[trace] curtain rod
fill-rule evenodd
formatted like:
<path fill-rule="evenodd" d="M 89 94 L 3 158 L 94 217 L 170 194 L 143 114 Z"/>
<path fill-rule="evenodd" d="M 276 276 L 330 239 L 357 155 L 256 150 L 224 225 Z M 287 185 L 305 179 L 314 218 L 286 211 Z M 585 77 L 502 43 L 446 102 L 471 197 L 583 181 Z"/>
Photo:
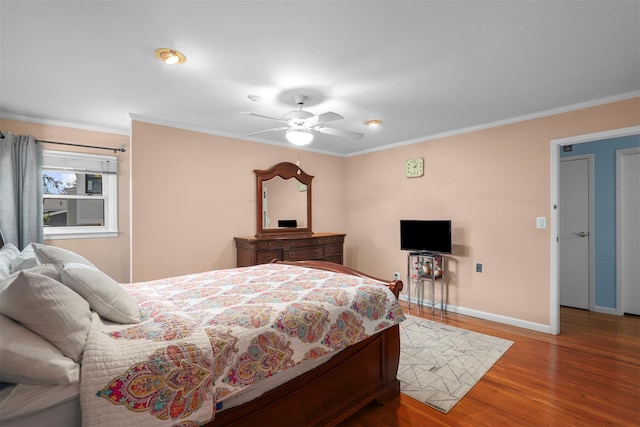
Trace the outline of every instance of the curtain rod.
<path fill-rule="evenodd" d="M 113 151 L 114 153 L 119 152 L 126 152 L 125 146 L 124 144 L 117 148 L 106 147 L 86 145 L 70 143 L 60 142 L 41 140 L 36 140 L 36 142 L 42 143 L 62 145 L 78 147 L 98 149 L 107 150 Z"/>
<path fill-rule="evenodd" d="M 113 151 L 114 153 L 119 152 L 126 152 L 125 145 L 123 144 L 118 148 L 95 146 L 78 144 L 61 142 L 50 141 L 44 140 L 37 140 L 36 138 L 36 142 L 42 143 L 62 145 L 78 147 L 98 149 L 107 150 Z M 0 131 L 0 139 L 4 139 L 5 135 L 4 132 Z"/>

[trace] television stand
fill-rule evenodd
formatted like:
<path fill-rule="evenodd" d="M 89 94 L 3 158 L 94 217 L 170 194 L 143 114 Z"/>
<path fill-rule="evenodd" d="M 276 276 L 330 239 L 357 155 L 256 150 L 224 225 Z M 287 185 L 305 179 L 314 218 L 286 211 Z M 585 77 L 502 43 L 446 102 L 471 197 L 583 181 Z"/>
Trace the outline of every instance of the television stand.
<path fill-rule="evenodd" d="M 418 306 L 424 305 L 424 281 L 429 282 L 431 290 L 431 299 L 427 304 L 431 306 L 432 312 L 432 318 L 435 314 L 435 309 L 437 304 L 440 308 L 441 320 L 444 316 L 445 306 L 446 262 L 446 257 L 444 254 L 424 252 L 409 252 L 407 262 L 407 278 L 408 308 L 410 311 L 411 305 L 411 285 L 416 284 L 416 297 Z M 438 279 L 440 282 L 440 302 L 436 303 L 435 286 Z"/>

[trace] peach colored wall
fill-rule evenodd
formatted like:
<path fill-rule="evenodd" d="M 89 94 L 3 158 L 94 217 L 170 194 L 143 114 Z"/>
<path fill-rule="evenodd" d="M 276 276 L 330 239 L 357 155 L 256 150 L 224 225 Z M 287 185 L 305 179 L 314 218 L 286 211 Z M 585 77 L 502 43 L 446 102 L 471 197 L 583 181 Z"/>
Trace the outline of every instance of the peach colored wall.
<path fill-rule="evenodd" d="M 83 239 L 68 239 L 48 240 L 44 243 L 68 249 L 77 253 L 87 258 L 99 268 L 119 282 L 129 282 L 129 254 L 129 151 L 122 153 L 118 153 L 118 190 L 119 194 L 118 207 L 119 236 L 115 238 Z M 111 147 L 117 148 L 124 144 L 128 150 L 130 143 L 129 136 L 57 126 L 4 119 L 0 119 L 0 129 L 11 132 L 17 135 L 31 135 L 38 139 L 42 140 Z M 64 146 L 49 144 L 43 144 L 43 148 L 47 150 L 70 151 L 97 154 L 110 154 L 109 151 Z"/>
<path fill-rule="evenodd" d="M 640 124 L 640 101 L 637 98 L 537 119 L 347 158 L 346 162 L 347 234 L 345 264 L 380 277 L 391 277 L 394 271 L 400 271 L 406 280 L 406 253 L 399 249 L 399 219 L 452 219 L 454 254 L 450 259 L 449 303 L 456 306 L 546 325 L 550 325 L 550 229 L 536 229 L 535 218 L 541 216 L 550 217 L 550 141 L 559 138 L 633 126 Z M 404 175 L 405 159 L 423 156 L 425 160 L 425 176 L 408 180 Z M 483 273 L 475 273 L 475 263 L 483 263 Z"/>
<path fill-rule="evenodd" d="M 345 232 L 344 164 L 346 159 L 283 147 L 261 144 L 137 121 L 132 121 L 132 275 L 134 282 L 216 269 L 236 267 L 234 236 L 254 235 L 256 231 L 256 181 L 253 169 L 266 169 L 282 161 L 296 162 L 299 158 L 301 167 L 306 173 L 317 176 L 313 181 L 313 230 L 317 232 L 330 231 Z"/>

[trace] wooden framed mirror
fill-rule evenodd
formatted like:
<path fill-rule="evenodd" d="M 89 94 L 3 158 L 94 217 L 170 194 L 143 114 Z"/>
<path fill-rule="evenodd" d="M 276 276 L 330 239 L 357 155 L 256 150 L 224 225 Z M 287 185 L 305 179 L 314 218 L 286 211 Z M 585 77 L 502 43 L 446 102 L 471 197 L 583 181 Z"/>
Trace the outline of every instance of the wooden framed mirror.
<path fill-rule="evenodd" d="M 297 236 L 306 235 L 312 235 L 312 187 L 311 182 L 314 177 L 305 173 L 297 165 L 287 162 L 282 162 L 266 170 L 254 170 L 256 177 L 256 237 L 283 235 L 293 235 Z"/>

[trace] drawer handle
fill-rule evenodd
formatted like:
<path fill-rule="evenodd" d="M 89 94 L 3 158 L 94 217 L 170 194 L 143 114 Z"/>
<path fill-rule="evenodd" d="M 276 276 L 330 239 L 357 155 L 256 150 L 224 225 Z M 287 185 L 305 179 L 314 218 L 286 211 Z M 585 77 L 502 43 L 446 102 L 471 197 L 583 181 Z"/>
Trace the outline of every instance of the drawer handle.
<path fill-rule="evenodd" d="M 270 254 L 266 254 L 265 257 L 266 260 L 271 259 L 271 255 Z"/>
<path fill-rule="evenodd" d="M 332 253 L 335 252 L 335 248 L 331 247 L 333 248 L 330 249 Z"/>
<path fill-rule="evenodd" d="M 295 252 L 290 252 L 290 258 L 295 258 Z"/>
<path fill-rule="evenodd" d="M 315 252 L 316 255 L 320 254 L 320 250 L 318 249 L 316 249 Z"/>

